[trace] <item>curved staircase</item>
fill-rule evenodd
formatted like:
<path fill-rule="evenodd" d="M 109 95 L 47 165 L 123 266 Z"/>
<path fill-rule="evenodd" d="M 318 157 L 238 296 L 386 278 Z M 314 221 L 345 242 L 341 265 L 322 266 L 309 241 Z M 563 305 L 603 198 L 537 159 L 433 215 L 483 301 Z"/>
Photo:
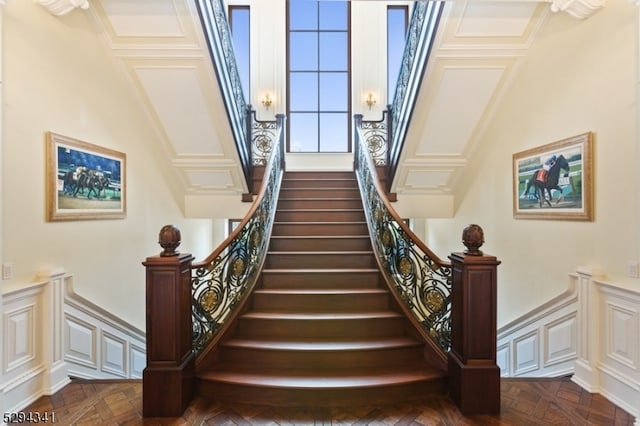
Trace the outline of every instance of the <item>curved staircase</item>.
<path fill-rule="evenodd" d="M 425 345 L 413 334 L 410 323 L 393 306 L 393 300 L 382 280 L 371 245 L 354 172 L 286 172 L 282 184 L 268 254 L 258 283 L 245 310 L 206 362 L 207 367 L 197 372 L 198 393 L 220 400 L 284 406 L 336 406 L 356 404 L 380 404 L 422 396 L 431 392 L 445 392 L 447 382 L 446 373 L 425 362 Z"/>

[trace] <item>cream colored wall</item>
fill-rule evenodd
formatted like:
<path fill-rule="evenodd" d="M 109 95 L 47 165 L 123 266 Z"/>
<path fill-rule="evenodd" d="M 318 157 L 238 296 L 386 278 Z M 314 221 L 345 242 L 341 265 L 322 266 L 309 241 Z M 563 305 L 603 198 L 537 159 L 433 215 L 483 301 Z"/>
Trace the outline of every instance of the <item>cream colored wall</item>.
<path fill-rule="evenodd" d="M 155 148 L 156 136 L 131 89 L 121 74 L 108 59 L 100 34 L 96 34 L 86 12 L 77 9 L 64 17 L 55 17 L 31 1 L 11 1 L 4 5 L 4 78 L 2 182 L 2 230 L 3 262 L 13 262 L 16 281 L 31 276 L 39 269 L 60 266 L 75 276 L 74 283 L 78 293 L 137 327 L 145 329 L 145 275 L 141 262 L 148 256 L 159 254 L 157 236 L 161 227 L 171 222 L 182 230 L 182 250 L 202 258 L 211 251 L 213 242 L 224 238 L 224 221 L 184 220 L 182 209 L 171 191 L 172 183 L 165 177 L 163 160 Z M 122 220 L 100 220 L 48 223 L 45 219 L 44 135 L 47 130 L 127 153 L 127 217 Z"/>
<path fill-rule="evenodd" d="M 470 165 L 464 183 L 466 191 L 453 220 L 428 220 L 428 243 L 440 254 L 461 250 L 459 234 L 467 223 L 478 223 L 484 228 L 486 242 L 483 250 L 502 259 L 498 277 L 498 317 L 500 327 L 565 290 L 569 274 L 579 266 L 598 267 L 615 281 L 628 281 L 640 288 L 640 280 L 627 278 L 627 261 L 639 259 L 638 154 L 636 79 L 637 60 L 635 42 L 638 35 L 636 25 L 638 7 L 625 0 L 611 0 L 601 10 L 587 20 L 578 20 L 561 13 L 550 16 L 500 107 L 494 121 L 481 141 L 481 151 Z M 517 152 L 582 133 L 594 131 L 595 218 L 593 222 L 515 220 L 512 215 L 512 154 Z"/>

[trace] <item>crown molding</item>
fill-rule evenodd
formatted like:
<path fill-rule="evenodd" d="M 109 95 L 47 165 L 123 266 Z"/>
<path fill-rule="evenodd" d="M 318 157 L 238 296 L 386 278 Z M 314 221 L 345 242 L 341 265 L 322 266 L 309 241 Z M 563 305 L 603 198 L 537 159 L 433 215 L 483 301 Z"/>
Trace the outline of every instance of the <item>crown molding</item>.
<path fill-rule="evenodd" d="M 66 14 L 77 8 L 79 8 L 86 11 L 89 7 L 89 0 L 33 0 L 38 4 L 45 8 L 52 14 L 57 16 L 61 16 Z"/>
<path fill-rule="evenodd" d="M 587 19 L 603 7 L 607 0 L 550 0 L 551 5 L 550 8 L 552 12 L 556 13 L 561 11 L 566 13 L 577 19 Z M 640 0 L 631 0 L 633 1 L 640 2 Z"/>

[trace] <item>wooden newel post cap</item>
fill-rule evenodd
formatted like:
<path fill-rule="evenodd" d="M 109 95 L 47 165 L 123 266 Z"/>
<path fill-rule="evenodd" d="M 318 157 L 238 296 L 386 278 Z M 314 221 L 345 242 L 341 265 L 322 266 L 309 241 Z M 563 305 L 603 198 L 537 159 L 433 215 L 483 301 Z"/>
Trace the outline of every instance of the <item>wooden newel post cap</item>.
<path fill-rule="evenodd" d="M 181 234 L 179 229 L 173 225 L 166 225 L 159 231 L 159 239 L 158 243 L 164 250 L 160 254 L 161 257 L 176 256 L 180 253 L 175 250 L 181 244 Z"/>
<path fill-rule="evenodd" d="M 462 234 L 462 241 L 466 248 L 467 249 L 463 251 L 465 255 L 476 256 L 482 256 L 483 252 L 479 248 L 483 245 L 484 241 L 484 233 L 482 228 L 478 225 L 474 224 L 470 224 L 465 227 Z"/>

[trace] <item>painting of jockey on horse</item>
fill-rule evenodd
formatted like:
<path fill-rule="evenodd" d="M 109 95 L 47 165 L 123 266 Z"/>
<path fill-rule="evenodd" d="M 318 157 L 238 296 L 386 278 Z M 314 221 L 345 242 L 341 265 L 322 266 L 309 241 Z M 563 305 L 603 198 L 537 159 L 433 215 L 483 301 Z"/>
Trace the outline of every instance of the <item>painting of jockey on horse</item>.
<path fill-rule="evenodd" d="M 513 155 L 514 218 L 548 219 L 591 220 L 592 216 L 592 176 L 592 135 L 590 132 L 518 153 Z"/>
<path fill-rule="evenodd" d="M 124 217 L 125 209 L 124 179 L 125 175 L 125 154 L 52 133 L 47 133 L 47 192 L 49 220 L 60 220 L 114 218 Z"/>

